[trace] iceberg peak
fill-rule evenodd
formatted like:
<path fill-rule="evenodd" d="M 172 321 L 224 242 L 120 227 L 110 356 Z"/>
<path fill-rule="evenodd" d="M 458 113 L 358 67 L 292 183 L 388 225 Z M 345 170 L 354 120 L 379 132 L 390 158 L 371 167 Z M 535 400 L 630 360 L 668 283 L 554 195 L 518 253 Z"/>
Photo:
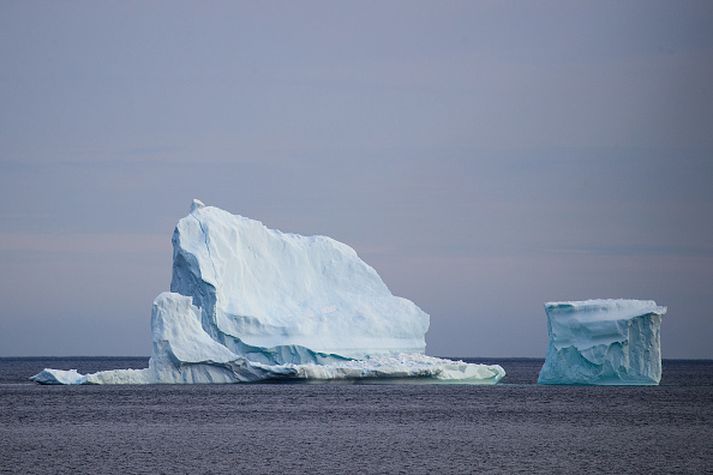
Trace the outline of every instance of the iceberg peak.
<path fill-rule="evenodd" d="M 190 211 L 191 213 L 197 210 L 206 206 L 201 200 L 194 198 L 192 201 Z"/>

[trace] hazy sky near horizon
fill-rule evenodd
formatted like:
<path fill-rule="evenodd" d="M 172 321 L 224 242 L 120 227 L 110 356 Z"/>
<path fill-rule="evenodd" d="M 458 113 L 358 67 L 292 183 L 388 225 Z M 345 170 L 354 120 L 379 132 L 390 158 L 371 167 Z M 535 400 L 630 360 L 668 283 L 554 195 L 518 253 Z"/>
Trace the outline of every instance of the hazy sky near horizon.
<path fill-rule="evenodd" d="M 429 2 L 62 2 L 2 1 L 0 7 L 0 210 L 0 355 L 149 355 L 151 300 L 170 286 L 171 234 L 175 222 L 187 213 L 193 197 L 285 231 L 331 236 L 352 246 L 381 276 L 394 293 L 411 299 L 432 316 L 427 350 L 430 354 L 473 356 L 544 356 L 546 338 L 543 301 L 611 297 L 650 298 L 670 308 L 662 328 L 664 357 L 713 357 L 713 1 L 646 1 Z"/>

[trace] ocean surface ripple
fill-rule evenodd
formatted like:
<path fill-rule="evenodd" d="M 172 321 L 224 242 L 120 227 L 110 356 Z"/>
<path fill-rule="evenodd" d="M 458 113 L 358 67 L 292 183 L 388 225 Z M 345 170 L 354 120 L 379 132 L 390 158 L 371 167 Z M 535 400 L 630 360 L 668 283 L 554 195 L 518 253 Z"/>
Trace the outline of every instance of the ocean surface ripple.
<path fill-rule="evenodd" d="M 535 383 L 542 359 L 476 359 L 480 362 L 503 364 L 508 374 L 501 385 L 487 386 L 412 384 L 277 384 L 117 386 L 38 386 L 26 379 L 46 366 L 84 371 L 146 366 L 147 358 L 0 358 L 0 473 L 309 473 L 469 473 L 474 472 L 541 473 L 545 472 L 624 473 L 706 473 L 713 463 L 713 361 L 665 360 L 661 386 L 646 387 L 539 386 Z"/>

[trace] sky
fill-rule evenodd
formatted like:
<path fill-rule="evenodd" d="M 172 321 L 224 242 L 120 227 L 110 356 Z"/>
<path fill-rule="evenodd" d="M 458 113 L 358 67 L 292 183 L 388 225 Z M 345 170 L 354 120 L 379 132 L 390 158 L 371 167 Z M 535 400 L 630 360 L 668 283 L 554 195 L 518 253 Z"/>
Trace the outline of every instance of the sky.
<path fill-rule="evenodd" d="M 149 355 L 151 300 L 170 286 L 172 229 L 195 198 L 287 232 L 328 235 L 350 245 L 377 270 L 393 293 L 413 300 L 431 316 L 427 353 L 442 356 L 543 357 L 547 343 L 544 302 L 604 297 L 653 299 L 670 309 L 662 325 L 663 357 L 713 358 L 713 138 L 713 1 L 603 1 L 103 2 L 0 1 L 0 308 L 0 356 L 79 355 Z"/>

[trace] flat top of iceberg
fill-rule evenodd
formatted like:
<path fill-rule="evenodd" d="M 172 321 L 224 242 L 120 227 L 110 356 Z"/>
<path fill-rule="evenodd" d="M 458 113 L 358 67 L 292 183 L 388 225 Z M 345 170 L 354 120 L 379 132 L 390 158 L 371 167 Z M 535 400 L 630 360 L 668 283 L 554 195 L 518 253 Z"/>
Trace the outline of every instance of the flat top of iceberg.
<path fill-rule="evenodd" d="M 662 315 L 666 313 L 666 307 L 657 305 L 655 301 L 651 300 L 617 299 L 592 299 L 581 301 L 571 301 L 549 302 L 545 303 L 545 309 L 548 315 L 561 315 L 586 314 L 586 318 L 590 320 L 625 320 L 648 314 L 655 314 Z"/>

